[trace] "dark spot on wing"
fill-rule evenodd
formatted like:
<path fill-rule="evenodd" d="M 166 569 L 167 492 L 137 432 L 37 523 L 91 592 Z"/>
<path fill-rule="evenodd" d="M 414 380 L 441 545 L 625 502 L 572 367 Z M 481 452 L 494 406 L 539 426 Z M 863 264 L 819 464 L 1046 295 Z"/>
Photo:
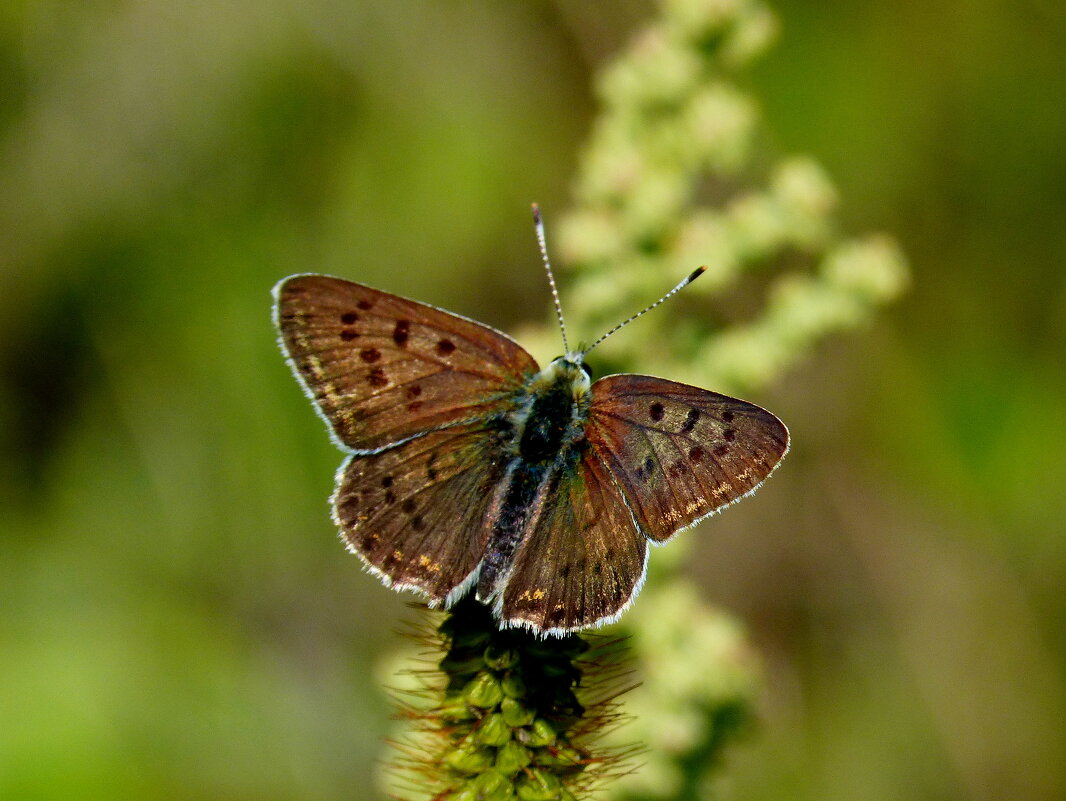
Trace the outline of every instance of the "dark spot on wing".
<path fill-rule="evenodd" d="M 352 329 L 343 329 L 340 334 L 340 338 L 344 341 L 351 341 L 359 336 L 358 332 Z"/>
<path fill-rule="evenodd" d="M 367 532 L 362 535 L 360 541 L 361 547 L 364 552 L 371 551 L 376 542 L 377 536 L 372 532 Z"/>
<path fill-rule="evenodd" d="M 365 348 L 359 353 L 362 360 L 368 363 L 372 363 L 378 361 L 381 357 L 380 351 L 375 348 Z"/>
<path fill-rule="evenodd" d="M 393 477 L 386 475 L 381 480 L 381 486 L 386 489 L 390 488 L 393 484 Z"/>
<path fill-rule="evenodd" d="M 720 444 L 713 449 L 713 454 L 717 457 L 721 457 L 729 452 L 729 446 L 725 444 Z"/>
<path fill-rule="evenodd" d="M 386 492 L 384 498 L 386 504 L 390 505 L 395 502 L 395 494 L 390 490 Z"/>
<path fill-rule="evenodd" d="M 734 412 L 726 410 L 722 413 L 721 418 L 723 421 L 728 423 L 734 421 Z"/>
<path fill-rule="evenodd" d="M 413 412 L 418 411 L 423 405 L 423 401 L 414 401 L 407 404 L 407 410 Z"/>
<path fill-rule="evenodd" d="M 416 398 L 420 396 L 422 392 L 421 386 L 417 384 L 413 384 L 407 388 L 407 394 L 409 398 Z"/>
<path fill-rule="evenodd" d="M 723 431 L 723 437 L 729 442 L 733 442 L 736 437 L 736 430 L 728 428 Z"/>
<path fill-rule="evenodd" d="M 430 454 L 428 459 L 426 468 L 427 472 L 427 476 L 430 481 L 435 481 L 439 475 L 433 465 L 437 458 L 437 453 L 435 452 Z"/>
<path fill-rule="evenodd" d="M 354 323 L 359 320 L 359 315 L 353 311 L 349 311 L 344 313 L 340 316 L 340 320 L 342 324 L 346 325 L 350 325 Z"/>
<path fill-rule="evenodd" d="M 695 446 L 689 450 L 688 457 L 692 462 L 697 463 L 703 460 L 705 453 L 701 447 Z"/>
<path fill-rule="evenodd" d="M 392 337 L 397 346 L 402 348 L 405 347 L 409 338 L 410 321 L 403 319 L 397 321 L 393 332 Z"/>
<path fill-rule="evenodd" d="M 653 421 L 658 422 L 662 420 L 665 414 L 665 410 L 662 404 L 656 401 L 651 404 L 649 408 L 649 416 Z"/>
<path fill-rule="evenodd" d="M 602 573 L 603 569 L 603 564 L 600 562 L 596 562 L 593 567 L 593 573 L 598 576 Z"/>
<path fill-rule="evenodd" d="M 411 514 L 416 509 L 416 504 L 413 499 L 407 498 L 403 503 L 401 507 L 402 511 L 407 514 Z"/>
<path fill-rule="evenodd" d="M 373 387 L 380 388 L 388 385 L 389 381 L 384 371 L 380 368 L 374 368 L 368 375 L 368 383 Z"/>
<path fill-rule="evenodd" d="M 691 408 L 689 411 L 685 421 L 682 426 L 681 433 L 689 433 L 695 428 L 696 424 L 700 417 L 700 411 L 695 408 Z"/>
<path fill-rule="evenodd" d="M 437 353 L 442 356 L 446 356 L 452 353 L 456 348 L 455 344 L 450 339 L 442 339 L 437 343 L 436 348 Z"/>
<path fill-rule="evenodd" d="M 363 299 L 356 304 L 358 309 L 365 311 L 369 310 L 373 308 L 373 302 L 367 299 Z"/>
<path fill-rule="evenodd" d="M 416 531 L 420 531 L 424 529 L 425 525 L 424 519 L 421 515 L 416 515 L 412 518 L 411 525 L 412 529 Z"/>
<path fill-rule="evenodd" d="M 637 470 L 638 478 L 644 481 L 648 480 L 654 471 L 655 466 L 655 462 L 653 458 L 649 456 Z"/>
<path fill-rule="evenodd" d="M 571 571 L 571 566 L 568 564 L 564 564 L 560 570 L 560 577 L 565 580 L 569 575 Z"/>

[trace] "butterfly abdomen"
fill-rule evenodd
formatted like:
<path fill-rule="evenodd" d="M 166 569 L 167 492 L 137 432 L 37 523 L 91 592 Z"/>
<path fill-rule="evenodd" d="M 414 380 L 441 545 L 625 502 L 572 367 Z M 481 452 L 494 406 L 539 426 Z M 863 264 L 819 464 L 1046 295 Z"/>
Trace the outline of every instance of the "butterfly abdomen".
<path fill-rule="evenodd" d="M 511 416 L 510 421 L 514 428 L 516 444 L 512 450 L 513 457 L 502 489 L 493 505 L 492 531 L 477 583 L 477 595 L 484 600 L 502 589 L 499 584 L 509 571 L 515 552 L 534 523 L 546 488 L 565 463 L 571 465 L 577 453 L 576 444 L 583 441 L 583 425 L 587 412 L 587 376 L 577 365 L 562 364 L 557 360 L 532 379 L 525 402 Z"/>
<path fill-rule="evenodd" d="M 531 464 L 523 460 L 517 460 L 512 466 L 505 480 L 504 490 L 495 507 L 495 516 L 492 522 L 492 534 L 485 552 L 478 579 L 477 592 L 479 598 L 485 600 L 492 596 L 499 578 L 506 573 L 524 532 L 550 468 L 548 464 Z"/>

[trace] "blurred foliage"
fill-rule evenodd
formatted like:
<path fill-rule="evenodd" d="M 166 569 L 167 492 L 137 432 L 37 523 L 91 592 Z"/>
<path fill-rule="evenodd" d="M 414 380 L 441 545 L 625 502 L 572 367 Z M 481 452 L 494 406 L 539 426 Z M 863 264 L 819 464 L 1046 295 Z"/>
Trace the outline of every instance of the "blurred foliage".
<path fill-rule="evenodd" d="M 551 233 L 596 111 L 591 76 L 649 17 L 646 3 L 444 4 L 265 0 L 259 4 L 23 1 L 0 5 L 0 720 L 0 798 L 351 799 L 367 792 L 388 710 L 370 676 L 404 603 L 361 572 L 333 538 L 325 503 L 337 457 L 272 344 L 268 290 L 282 275 L 307 270 L 333 272 L 435 303 L 509 330 L 547 318 L 549 304 L 528 221 L 528 202 L 541 201 Z M 1057 799 L 1066 794 L 1066 550 L 1062 546 L 1066 426 L 1066 284 L 1063 277 L 1066 110 L 1059 101 L 1066 25 L 1057 4 L 803 3 L 774 3 L 783 36 L 743 79 L 744 95 L 758 98 L 767 152 L 812 153 L 836 185 L 843 228 L 892 230 L 914 264 L 914 287 L 890 315 L 861 334 L 821 346 L 813 359 L 755 395 L 799 435 L 787 467 L 751 502 L 693 534 L 684 569 L 705 596 L 742 619 L 765 663 L 760 735 L 729 754 L 720 789 L 736 799 Z M 729 323 L 753 307 L 745 284 L 723 298 L 702 299 Z M 677 311 L 620 333 L 647 343 L 658 325 L 678 336 L 690 315 Z M 571 324 L 602 329 L 564 284 Z"/>
<path fill-rule="evenodd" d="M 756 102 L 736 81 L 773 39 L 777 22 L 766 4 L 754 0 L 663 0 L 659 18 L 639 32 L 620 57 L 605 68 L 597 80 L 602 107 L 580 165 L 576 209 L 563 221 L 563 251 L 575 276 L 572 299 L 584 330 L 605 329 L 701 263 L 708 269 L 683 299 L 690 305 L 679 327 L 676 313 L 652 315 L 635 335 L 631 330 L 607 341 L 595 355 L 622 368 L 647 363 L 662 374 L 732 391 L 759 388 L 778 376 L 827 333 L 866 321 L 872 307 L 895 298 L 907 282 L 906 268 L 894 244 L 881 235 L 859 241 L 844 239 L 835 220 L 836 192 L 822 169 L 809 157 L 777 158 L 762 141 Z M 747 285 L 743 308 L 734 300 L 740 286 L 761 273 L 773 273 L 766 289 Z M 733 293 L 733 319 L 721 317 Z M 719 306 L 701 301 L 712 295 Z"/>

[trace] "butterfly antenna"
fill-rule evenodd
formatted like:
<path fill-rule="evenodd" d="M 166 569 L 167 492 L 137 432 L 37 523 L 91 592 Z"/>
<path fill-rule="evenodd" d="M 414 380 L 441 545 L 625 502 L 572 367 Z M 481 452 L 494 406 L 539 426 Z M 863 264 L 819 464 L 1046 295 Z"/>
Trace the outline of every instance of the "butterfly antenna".
<path fill-rule="evenodd" d="M 564 352 L 569 354 L 565 325 L 559 296 L 551 267 L 546 245 L 544 226 L 542 221 L 538 204 L 532 203 L 532 209 L 537 240 L 550 287 L 564 346 Z"/>
<path fill-rule="evenodd" d="M 663 303 L 695 280 L 706 270 L 706 266 L 700 266 L 658 300 L 635 314 L 624 320 L 599 338 L 590 346 L 582 351 L 582 354 L 586 354 L 609 337 L 627 325 Z"/>

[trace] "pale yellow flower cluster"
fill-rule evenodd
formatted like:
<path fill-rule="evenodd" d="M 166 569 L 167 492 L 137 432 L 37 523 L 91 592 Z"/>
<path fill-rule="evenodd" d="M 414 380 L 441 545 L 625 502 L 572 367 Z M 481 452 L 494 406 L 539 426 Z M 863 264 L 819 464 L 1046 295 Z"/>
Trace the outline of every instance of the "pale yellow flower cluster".
<path fill-rule="evenodd" d="M 877 306 L 895 298 L 907 285 L 907 267 L 894 242 L 883 236 L 846 238 L 836 225 L 837 193 L 826 173 L 810 157 L 772 157 L 762 145 L 758 103 L 736 84 L 737 73 L 768 47 L 777 31 L 773 15 L 760 0 L 664 0 L 661 13 L 603 73 L 597 86 L 603 109 L 594 127 L 575 186 L 576 207 L 555 226 L 560 266 L 568 276 L 565 298 L 568 316 L 587 342 L 650 301 L 697 266 L 706 264 L 708 272 L 675 302 L 684 312 L 653 314 L 632 329 L 606 341 L 594 358 L 612 368 L 653 369 L 656 374 L 727 392 L 745 392 L 778 377 L 825 335 L 863 323 Z M 762 299 L 755 314 L 739 321 L 725 319 L 714 298 L 727 295 L 750 273 L 758 273 Z"/>

